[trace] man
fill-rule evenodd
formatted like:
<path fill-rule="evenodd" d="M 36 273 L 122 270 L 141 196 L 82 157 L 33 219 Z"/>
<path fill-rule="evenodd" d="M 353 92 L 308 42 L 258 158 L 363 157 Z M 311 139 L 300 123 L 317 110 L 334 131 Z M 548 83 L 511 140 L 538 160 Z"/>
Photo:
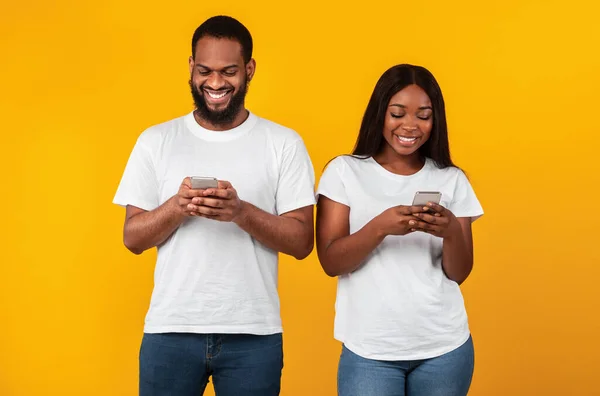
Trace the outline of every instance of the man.
<path fill-rule="evenodd" d="M 283 362 L 282 333 L 277 286 L 278 251 L 301 260 L 313 250 L 314 170 L 303 141 L 296 132 L 253 114 L 245 108 L 245 94 L 257 67 L 252 55 L 252 36 L 241 23 L 231 17 L 217 16 L 207 20 L 195 31 L 192 41 L 192 54 L 189 60 L 191 90 L 196 109 L 187 115 L 150 127 L 138 136 L 113 202 L 126 207 L 123 244 L 136 255 L 154 247 L 158 248 L 154 289 L 146 319 L 140 353 L 140 395 L 196 396 L 202 394 L 211 375 L 219 396 L 279 395 Z M 219 180 L 217 188 L 193 189 L 190 176 L 214 177 Z"/>

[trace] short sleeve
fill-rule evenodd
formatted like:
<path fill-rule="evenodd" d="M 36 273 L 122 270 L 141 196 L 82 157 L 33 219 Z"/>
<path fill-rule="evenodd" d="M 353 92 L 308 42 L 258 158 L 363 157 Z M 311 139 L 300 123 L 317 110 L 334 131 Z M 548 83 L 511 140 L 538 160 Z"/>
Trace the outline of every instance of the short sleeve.
<path fill-rule="evenodd" d="M 450 203 L 449 208 L 456 217 L 470 217 L 474 221 L 481 217 L 484 213 L 481 205 L 469 181 L 464 173 L 459 170 L 458 173 L 452 202 Z"/>
<path fill-rule="evenodd" d="M 276 194 L 276 210 L 279 215 L 307 206 L 314 205 L 315 201 L 314 191 L 315 181 L 314 169 L 309 155 L 302 139 L 298 139 L 292 144 L 285 148 L 283 152 Z"/>
<path fill-rule="evenodd" d="M 345 168 L 345 164 L 342 158 L 338 157 L 331 161 L 327 166 L 321 176 L 317 190 L 317 196 L 322 195 L 332 200 L 347 206 L 349 206 L 349 201 L 343 181 L 343 173 Z"/>
<path fill-rule="evenodd" d="M 159 206 L 159 195 L 157 179 L 152 152 L 152 148 L 149 143 L 147 133 L 141 135 L 134 146 L 127 162 L 119 185 L 113 200 L 113 203 L 124 207 L 128 205 L 134 206 L 147 211 L 153 210 Z"/>

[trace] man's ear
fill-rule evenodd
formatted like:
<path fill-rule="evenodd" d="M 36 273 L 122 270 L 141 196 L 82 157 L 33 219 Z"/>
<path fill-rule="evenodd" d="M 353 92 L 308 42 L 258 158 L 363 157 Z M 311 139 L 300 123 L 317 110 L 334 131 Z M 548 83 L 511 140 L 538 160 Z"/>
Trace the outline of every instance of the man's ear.
<path fill-rule="evenodd" d="M 246 65 L 246 73 L 248 82 L 251 81 L 255 73 L 256 67 L 256 63 L 254 59 L 251 59 Z"/>
<path fill-rule="evenodd" d="M 195 64 L 193 56 L 190 56 L 189 59 L 189 67 L 190 77 L 193 73 L 193 72 Z"/>

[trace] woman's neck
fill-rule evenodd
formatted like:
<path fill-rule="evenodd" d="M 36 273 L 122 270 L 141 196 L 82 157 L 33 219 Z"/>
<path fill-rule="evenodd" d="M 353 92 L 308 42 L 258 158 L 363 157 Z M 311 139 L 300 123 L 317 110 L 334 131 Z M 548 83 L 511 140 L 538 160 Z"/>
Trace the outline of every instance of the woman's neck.
<path fill-rule="evenodd" d="M 390 172 L 401 175 L 411 175 L 419 171 L 425 165 L 425 158 L 421 156 L 418 152 L 416 152 L 408 156 L 399 155 L 393 150 L 388 150 L 384 149 L 373 157 L 380 165 Z"/>

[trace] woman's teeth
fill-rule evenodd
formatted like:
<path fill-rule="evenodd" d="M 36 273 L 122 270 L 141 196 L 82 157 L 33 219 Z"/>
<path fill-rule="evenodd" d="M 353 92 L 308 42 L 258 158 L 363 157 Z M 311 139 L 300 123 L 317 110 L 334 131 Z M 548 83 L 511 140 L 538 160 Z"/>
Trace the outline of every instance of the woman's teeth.
<path fill-rule="evenodd" d="M 416 137 L 412 137 L 410 138 L 396 135 L 399 140 L 405 142 L 412 142 L 416 140 Z"/>

